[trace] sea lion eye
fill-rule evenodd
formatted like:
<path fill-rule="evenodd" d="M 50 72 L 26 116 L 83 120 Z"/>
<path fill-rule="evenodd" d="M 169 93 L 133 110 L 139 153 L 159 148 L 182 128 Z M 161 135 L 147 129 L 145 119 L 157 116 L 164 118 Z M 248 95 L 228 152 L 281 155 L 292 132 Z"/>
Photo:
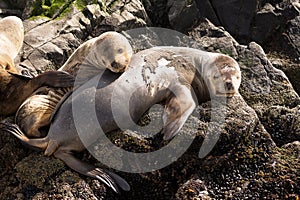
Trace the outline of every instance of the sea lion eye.
<path fill-rule="evenodd" d="M 216 79 L 217 79 L 221 76 L 219 75 L 221 74 L 218 73 L 214 74 L 213 78 Z"/>
<path fill-rule="evenodd" d="M 121 47 L 119 50 L 118 48 L 118 53 L 121 53 L 119 54 L 123 53 L 123 49 Z"/>

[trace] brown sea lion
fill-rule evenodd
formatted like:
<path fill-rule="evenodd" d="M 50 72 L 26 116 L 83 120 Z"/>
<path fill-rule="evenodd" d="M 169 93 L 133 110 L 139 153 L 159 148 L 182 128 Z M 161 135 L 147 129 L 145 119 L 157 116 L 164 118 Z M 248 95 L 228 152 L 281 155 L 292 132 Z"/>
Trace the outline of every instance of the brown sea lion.
<path fill-rule="evenodd" d="M 70 87 L 74 81 L 74 77 L 64 72 L 47 72 L 33 78 L 29 78 L 18 74 L 18 72 L 14 65 L 14 58 L 16 57 L 22 46 L 24 37 L 24 30 L 22 22 L 18 17 L 10 16 L 11 17 L 6 17 L 0 20 L 0 88 L 1 95 L 0 98 L 0 115 L 6 116 L 15 113 L 24 100 L 30 96 L 35 90 L 42 86 L 65 87 Z"/>
<path fill-rule="evenodd" d="M 85 163 L 74 157 L 73 153 L 82 151 L 102 136 L 99 132 L 103 131 L 105 133 L 119 128 L 120 123 L 123 128 L 131 128 L 132 122 L 137 122 L 146 110 L 156 103 L 165 101 L 165 107 L 163 117 L 163 129 L 164 139 L 171 139 L 180 129 L 194 109 L 196 104 L 190 90 L 194 89 L 199 102 L 221 95 L 226 96 L 231 96 L 238 92 L 240 81 L 240 72 L 238 64 L 231 58 L 225 55 L 205 52 L 193 49 L 176 47 L 166 47 L 164 48 L 154 48 L 142 51 L 134 55 L 129 69 L 120 76 L 109 74 L 98 75 L 73 92 L 63 103 L 54 116 L 47 136 L 39 139 L 30 139 L 21 131 L 17 125 L 7 124 L 1 124 L 4 130 L 10 132 L 27 145 L 45 150 L 47 156 L 53 155 L 63 161 L 72 169 L 82 174 L 102 180 L 104 171 L 89 164 Z M 108 174 L 111 176 L 106 178 L 106 183 L 116 191 L 118 186 L 127 191 L 130 187 L 119 176 Z M 79 135 L 78 131 L 84 131 L 83 135 Z"/>
<path fill-rule="evenodd" d="M 31 95 L 34 91 L 43 86 L 62 87 L 71 87 L 74 83 L 74 77 L 70 75 L 65 72 L 61 72 L 53 71 L 45 72 L 33 78 L 29 78 L 21 75 L 15 74 L 0 68 L 0 94 L 1 92 L 0 101 L 0 115 L 7 116 L 15 113 L 23 102 Z"/>
<path fill-rule="evenodd" d="M 106 32 L 95 38 L 89 40 L 85 42 L 76 49 L 61 68 L 57 71 L 64 71 L 69 73 L 76 77 L 75 87 L 77 87 L 93 77 L 107 69 L 117 73 L 124 72 L 128 66 L 133 52 L 132 48 L 127 39 L 121 33 L 111 32 Z M 50 124 L 50 116 L 59 101 L 68 91 L 72 90 L 72 88 L 65 89 L 58 89 L 47 87 L 41 88 L 21 105 L 16 115 L 16 122 L 29 137 L 42 137 L 47 133 L 40 130 L 42 129 Z M 78 70 L 81 73 L 77 74 Z"/>

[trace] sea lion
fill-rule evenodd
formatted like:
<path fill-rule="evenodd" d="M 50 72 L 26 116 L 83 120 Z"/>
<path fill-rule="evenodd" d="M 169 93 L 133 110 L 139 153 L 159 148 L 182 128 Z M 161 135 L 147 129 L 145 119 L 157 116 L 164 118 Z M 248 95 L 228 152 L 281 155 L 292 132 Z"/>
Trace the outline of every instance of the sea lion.
<path fill-rule="evenodd" d="M 71 87 L 74 83 L 74 77 L 64 72 L 51 71 L 45 72 L 41 74 L 36 77 L 32 78 L 16 74 L 10 72 L 0 68 L 0 94 L 1 92 L 0 101 L 0 115 L 7 116 L 15 113 L 23 102 L 31 95 L 34 91 L 43 86 L 62 87 Z"/>
<path fill-rule="evenodd" d="M 1 45 L 0 54 L 0 64 L 2 68 L 13 73 L 18 73 L 14 65 L 14 60 L 21 48 L 23 43 L 24 37 L 24 29 L 23 24 L 20 18 L 14 16 L 10 16 L 4 18 L 0 20 L 0 47 Z"/>
<path fill-rule="evenodd" d="M 106 32 L 95 38 L 86 41 L 75 50 L 64 64 L 58 71 L 64 71 L 76 76 L 75 88 L 82 84 L 96 75 L 107 69 L 113 72 L 120 73 L 125 71 L 129 64 L 133 51 L 131 46 L 127 39 L 120 33 L 109 31 L 111 32 Z M 41 131 L 44 127 L 49 125 L 51 114 L 60 100 L 66 93 L 71 92 L 72 88 L 66 88 L 58 89 L 49 87 L 41 88 L 25 101 L 19 108 L 16 114 L 15 121 L 29 137 L 42 137 L 47 133 Z M 78 70 L 81 73 L 77 74 Z"/>
<path fill-rule="evenodd" d="M 78 47 L 68 59 L 66 62 L 58 71 L 64 71 L 69 73 L 76 77 L 76 84 L 80 85 L 106 69 L 116 73 L 120 73 L 125 71 L 129 65 L 130 60 L 133 53 L 132 47 L 127 39 L 121 34 L 117 32 L 109 31 L 104 33 L 97 37 L 91 39 L 85 42 Z M 81 73 L 77 74 L 80 68 Z"/>
<path fill-rule="evenodd" d="M 0 47 L 1 45 L 0 53 L 0 90 L 1 94 L 0 99 L 0 115 L 10 115 L 16 112 L 18 108 L 26 98 L 27 98 L 37 89 L 42 86 L 65 87 L 70 87 L 74 81 L 74 77 L 64 72 L 47 72 L 33 78 L 29 78 L 18 74 L 13 61 L 22 47 L 24 36 L 24 30 L 22 22 L 18 17 L 10 16 L 11 17 L 6 17 L 0 20 Z"/>
<path fill-rule="evenodd" d="M 179 131 L 186 120 L 194 109 L 196 104 L 191 92 L 193 88 L 200 102 L 221 95 L 231 96 L 238 91 L 240 77 L 239 66 L 231 57 L 220 54 L 206 52 L 194 49 L 178 47 L 164 47 L 145 50 L 133 55 L 129 69 L 119 76 L 115 74 L 107 74 L 99 75 L 84 84 L 75 91 L 62 103 L 60 107 L 53 116 L 52 122 L 47 137 L 36 139 L 29 139 L 20 129 L 17 125 L 7 124 L 1 124 L 3 130 L 10 132 L 27 145 L 44 150 L 47 156 L 53 155 L 63 161 L 72 169 L 82 174 L 101 180 L 99 176 L 103 176 L 103 170 L 81 161 L 73 156 L 73 152 L 79 152 L 85 149 L 85 145 L 90 145 L 99 138 L 99 129 L 96 123 L 99 123 L 103 132 L 106 133 L 113 130 L 118 129 L 120 124 L 125 128 L 131 128 L 132 122 L 137 122 L 146 110 L 156 103 L 161 102 L 165 102 L 163 118 L 163 128 L 162 132 L 165 140 L 170 139 Z M 129 186 L 120 177 L 116 178 L 115 175 L 105 179 L 105 183 L 117 191 L 118 185 L 124 190 L 129 190 Z M 85 130 L 84 139 L 77 134 L 77 128 Z M 92 113 L 88 108 L 93 107 L 98 119 L 90 118 Z M 222 80 L 223 88 L 213 84 L 221 84 L 218 80 Z M 231 79 L 233 86 L 227 87 Z M 124 98 L 131 94 L 129 98 Z"/>

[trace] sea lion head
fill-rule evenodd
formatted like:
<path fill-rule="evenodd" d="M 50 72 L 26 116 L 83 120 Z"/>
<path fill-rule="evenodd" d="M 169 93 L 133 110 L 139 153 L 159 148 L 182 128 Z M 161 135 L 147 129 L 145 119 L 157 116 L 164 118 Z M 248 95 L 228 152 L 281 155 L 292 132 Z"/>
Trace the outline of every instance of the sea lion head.
<path fill-rule="evenodd" d="M 102 39 L 97 40 L 97 47 L 100 47 L 97 50 L 98 53 L 101 52 L 97 58 L 98 66 L 107 68 L 113 72 L 118 73 L 123 72 L 128 68 L 133 52 L 132 48 L 128 40 L 122 34 L 115 32 L 105 32 L 99 37 Z"/>
<path fill-rule="evenodd" d="M 231 97 L 238 93 L 238 90 L 241 83 L 241 73 L 240 68 L 237 62 L 232 58 L 226 55 L 220 54 L 218 54 L 214 60 L 213 64 L 212 65 L 208 71 L 208 82 L 211 95 L 216 96 L 222 96 Z"/>

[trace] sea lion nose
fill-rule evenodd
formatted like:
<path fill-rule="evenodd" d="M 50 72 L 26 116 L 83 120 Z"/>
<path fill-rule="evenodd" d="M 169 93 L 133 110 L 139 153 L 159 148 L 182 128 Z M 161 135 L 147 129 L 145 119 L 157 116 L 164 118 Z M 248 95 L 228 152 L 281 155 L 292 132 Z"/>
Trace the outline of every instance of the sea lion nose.
<path fill-rule="evenodd" d="M 113 61 L 111 65 L 114 69 L 118 69 L 121 68 L 120 64 L 115 61 Z"/>
<path fill-rule="evenodd" d="M 225 89 L 228 90 L 234 90 L 234 89 L 233 85 L 231 81 L 227 81 L 226 83 L 225 81 Z"/>

